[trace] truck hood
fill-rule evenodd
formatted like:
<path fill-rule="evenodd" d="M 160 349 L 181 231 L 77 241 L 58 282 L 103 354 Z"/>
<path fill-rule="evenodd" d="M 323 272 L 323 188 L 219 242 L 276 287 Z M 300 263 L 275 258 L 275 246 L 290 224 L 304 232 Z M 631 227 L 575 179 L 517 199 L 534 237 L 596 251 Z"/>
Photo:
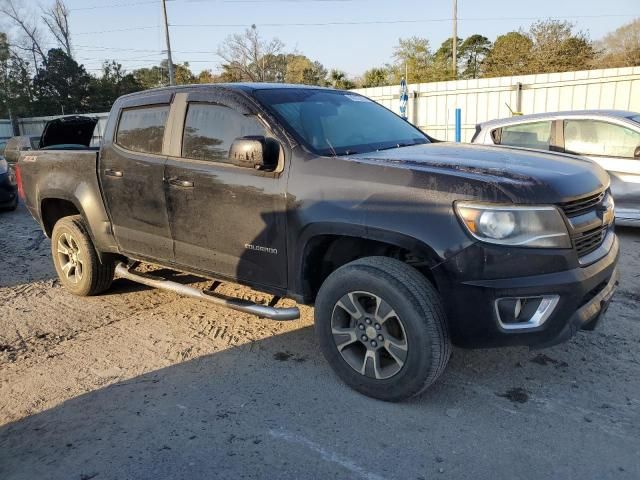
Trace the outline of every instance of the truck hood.
<path fill-rule="evenodd" d="M 98 121 L 96 118 L 84 116 L 68 116 L 49 121 L 46 125 L 41 138 L 39 148 L 49 148 L 53 146 L 64 145 L 75 145 L 89 147 L 92 139 L 94 129 Z"/>
<path fill-rule="evenodd" d="M 609 185 L 609 177 L 606 171 L 590 160 L 571 155 L 538 151 L 520 148 L 447 143 L 437 143 L 405 147 L 382 151 L 351 155 L 349 158 L 368 163 L 382 163 L 387 166 L 406 169 L 435 176 L 458 177 L 462 180 L 471 179 L 491 184 L 504 193 L 511 201 L 519 203 L 544 203 L 569 201 L 603 189 Z M 451 183 L 451 189 L 455 189 L 460 180 Z"/>

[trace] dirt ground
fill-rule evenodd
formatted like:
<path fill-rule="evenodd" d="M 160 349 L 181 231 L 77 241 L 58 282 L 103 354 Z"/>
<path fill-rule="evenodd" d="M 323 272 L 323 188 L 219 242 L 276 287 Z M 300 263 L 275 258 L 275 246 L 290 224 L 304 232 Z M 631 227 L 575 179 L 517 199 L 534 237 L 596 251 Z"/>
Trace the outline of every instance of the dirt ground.
<path fill-rule="evenodd" d="M 596 332 L 581 332 L 568 343 L 539 352 L 521 348 L 473 351 L 455 350 L 448 369 L 438 383 L 419 398 L 402 404 L 387 404 L 364 397 L 348 389 L 332 374 L 317 348 L 312 327 L 312 309 L 304 308 L 300 321 L 279 324 L 118 280 L 107 294 L 92 298 L 75 298 L 58 285 L 50 259 L 49 242 L 22 206 L 16 212 L 0 214 L 0 479 L 210 479 L 217 478 L 324 479 L 539 478 L 640 479 L 640 231 L 622 230 L 621 284 L 604 323 Z M 231 284 L 225 290 L 253 299 L 261 295 Z"/>

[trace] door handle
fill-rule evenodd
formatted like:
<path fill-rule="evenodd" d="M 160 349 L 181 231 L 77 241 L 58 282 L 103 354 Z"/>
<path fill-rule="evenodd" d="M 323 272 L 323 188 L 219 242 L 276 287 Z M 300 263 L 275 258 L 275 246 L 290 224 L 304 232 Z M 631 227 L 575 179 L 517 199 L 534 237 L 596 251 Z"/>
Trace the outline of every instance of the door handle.
<path fill-rule="evenodd" d="M 176 178 L 178 177 L 172 177 L 168 179 L 167 180 L 170 185 L 182 188 L 193 188 L 194 186 L 194 182 L 192 181 Z"/>
<path fill-rule="evenodd" d="M 104 170 L 104 174 L 107 176 L 118 177 L 118 178 L 123 177 L 123 172 L 118 170 L 114 170 L 109 168 Z"/>

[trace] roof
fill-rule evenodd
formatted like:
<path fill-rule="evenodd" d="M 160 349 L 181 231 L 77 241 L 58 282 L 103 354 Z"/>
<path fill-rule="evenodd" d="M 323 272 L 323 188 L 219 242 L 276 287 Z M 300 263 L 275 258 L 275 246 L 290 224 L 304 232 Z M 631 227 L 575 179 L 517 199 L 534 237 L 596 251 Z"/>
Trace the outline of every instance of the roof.
<path fill-rule="evenodd" d="M 224 88 L 232 90 L 247 92 L 251 92 L 259 90 L 276 89 L 307 89 L 330 90 L 341 91 L 336 89 L 324 87 L 300 84 L 273 83 L 249 82 L 240 82 L 236 83 L 218 83 L 196 84 L 191 84 L 172 86 L 162 87 L 131 93 L 120 98 L 130 98 L 147 94 L 151 92 L 158 93 L 168 91 L 178 91 L 198 87 L 208 89 Z"/>
<path fill-rule="evenodd" d="M 588 117 L 619 118 L 627 118 L 640 115 L 640 113 L 630 111 L 607 109 L 594 109 L 590 110 L 581 110 L 541 113 L 535 114 L 521 115 L 478 123 L 478 125 L 483 128 L 504 125 L 522 123 L 531 120 L 535 120 L 554 119 L 570 117 Z"/>

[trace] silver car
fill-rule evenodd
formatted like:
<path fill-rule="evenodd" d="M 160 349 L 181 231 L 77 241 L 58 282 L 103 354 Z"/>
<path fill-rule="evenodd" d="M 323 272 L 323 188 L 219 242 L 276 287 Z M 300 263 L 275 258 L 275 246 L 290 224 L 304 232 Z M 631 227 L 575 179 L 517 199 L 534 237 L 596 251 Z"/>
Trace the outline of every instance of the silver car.
<path fill-rule="evenodd" d="M 513 146 L 574 154 L 586 157 L 596 162 L 609 172 L 611 179 L 611 189 L 616 205 L 616 223 L 621 225 L 640 226 L 640 113 L 615 110 L 584 110 L 526 115 L 485 122 L 478 125 L 472 143 Z"/>

